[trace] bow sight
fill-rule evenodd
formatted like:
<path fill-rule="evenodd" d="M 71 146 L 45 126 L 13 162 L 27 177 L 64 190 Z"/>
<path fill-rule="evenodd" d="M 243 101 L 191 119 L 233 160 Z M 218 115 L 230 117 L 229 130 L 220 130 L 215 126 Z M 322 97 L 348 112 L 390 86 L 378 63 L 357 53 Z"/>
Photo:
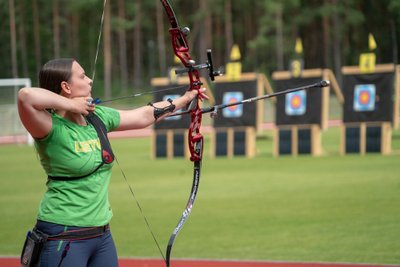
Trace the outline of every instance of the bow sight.
<path fill-rule="evenodd" d="M 207 62 L 202 64 L 196 65 L 195 61 L 192 59 L 188 61 L 188 67 L 180 68 L 176 69 L 175 72 L 177 75 L 192 72 L 195 70 L 208 69 L 208 76 L 210 77 L 211 81 L 215 81 L 215 76 L 219 76 L 223 75 L 223 70 L 222 72 L 221 67 L 216 71 L 214 71 L 214 69 L 212 57 L 212 51 L 211 49 L 207 49 Z M 185 27 L 184 29 L 190 29 L 186 27 Z"/>

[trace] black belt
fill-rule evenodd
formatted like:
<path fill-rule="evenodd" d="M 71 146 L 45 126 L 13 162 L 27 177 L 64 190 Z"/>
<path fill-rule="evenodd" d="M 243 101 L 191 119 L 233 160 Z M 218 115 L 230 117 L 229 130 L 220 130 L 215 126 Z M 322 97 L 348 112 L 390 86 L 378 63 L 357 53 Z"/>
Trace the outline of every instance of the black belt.
<path fill-rule="evenodd" d="M 71 230 L 66 231 L 56 235 L 49 235 L 46 240 L 78 240 L 89 239 L 101 236 L 105 233 L 110 230 L 109 224 L 106 224 L 108 225 L 98 227 L 94 227 L 82 228 Z"/>

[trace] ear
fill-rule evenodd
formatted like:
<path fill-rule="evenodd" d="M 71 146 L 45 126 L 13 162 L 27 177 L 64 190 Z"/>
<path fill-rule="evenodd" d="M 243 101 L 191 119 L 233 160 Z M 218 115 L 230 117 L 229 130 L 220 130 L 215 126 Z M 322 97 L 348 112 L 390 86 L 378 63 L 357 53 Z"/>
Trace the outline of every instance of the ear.
<path fill-rule="evenodd" d="M 61 82 L 61 94 L 68 95 L 72 94 L 71 93 L 71 90 L 69 85 L 66 81 L 62 81 L 64 82 Z"/>

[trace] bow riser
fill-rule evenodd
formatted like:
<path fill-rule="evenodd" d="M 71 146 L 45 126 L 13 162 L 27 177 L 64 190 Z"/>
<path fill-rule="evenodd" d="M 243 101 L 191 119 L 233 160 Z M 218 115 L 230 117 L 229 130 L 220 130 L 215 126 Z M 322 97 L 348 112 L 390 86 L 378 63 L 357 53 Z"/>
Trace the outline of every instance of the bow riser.
<path fill-rule="evenodd" d="M 178 70 L 179 73 L 187 72 L 189 80 L 189 86 L 188 90 L 198 90 L 198 97 L 190 104 L 191 122 L 189 129 L 188 140 L 190 156 L 190 161 L 200 161 L 202 157 L 203 145 L 203 137 L 200 132 L 200 128 L 202 119 L 202 115 L 198 101 L 204 99 L 200 91 L 202 84 L 200 77 L 199 70 L 195 66 L 195 62 L 190 56 L 186 38 L 186 33 L 182 32 L 177 23 L 171 23 L 171 25 L 176 25 L 176 27 L 169 30 L 174 53 L 180 60 L 186 69 Z M 174 15 L 172 9 L 168 8 L 167 13 L 168 16 Z M 176 19 L 170 19 L 170 21 L 176 22 Z"/>
<path fill-rule="evenodd" d="M 200 132 L 200 128 L 202 119 L 202 112 L 200 108 L 192 111 L 191 114 L 192 119 L 190 125 L 188 137 L 190 154 L 190 160 L 194 162 L 201 161 L 202 157 L 203 147 L 203 136 Z"/>

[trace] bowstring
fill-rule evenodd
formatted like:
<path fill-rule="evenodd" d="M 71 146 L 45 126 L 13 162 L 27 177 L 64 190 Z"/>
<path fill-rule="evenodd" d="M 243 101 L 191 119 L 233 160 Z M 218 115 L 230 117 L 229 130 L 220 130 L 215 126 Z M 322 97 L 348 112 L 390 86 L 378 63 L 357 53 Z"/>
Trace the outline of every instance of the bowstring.
<path fill-rule="evenodd" d="M 97 62 L 102 38 L 103 27 L 104 23 L 105 10 L 107 2 L 107 0 L 103 0 L 103 7 L 102 14 L 100 22 L 100 27 L 98 35 L 96 48 L 95 57 L 93 65 L 92 80 L 92 89 L 95 79 Z M 136 97 L 152 93 L 154 93 L 166 91 L 171 91 L 184 88 L 185 87 L 187 87 L 187 85 L 183 85 L 181 86 L 177 86 L 159 90 L 140 93 L 134 94 L 127 96 L 117 97 L 117 98 L 101 101 L 101 103 L 112 102 L 117 100 Z"/>
<path fill-rule="evenodd" d="M 162 251 L 158 241 L 146 216 L 145 215 L 143 210 L 134 192 L 133 188 L 130 184 L 116 156 L 114 154 L 114 158 L 126 183 L 128 186 L 132 196 L 135 201 L 138 208 L 145 222 L 146 226 L 150 233 L 163 259 L 166 263 L 166 259 L 163 252 Z M 107 2 L 107 0 L 103 0 L 103 7 L 101 19 L 100 24 L 100 28 L 97 40 L 97 43 L 95 57 L 93 66 L 92 81 L 92 87 L 95 79 L 96 69 L 96 67 L 98 58 L 100 47 L 104 22 L 105 10 Z M 104 136 L 108 135 L 102 131 L 101 131 Z"/>
<path fill-rule="evenodd" d="M 159 243 L 156 237 L 148 220 L 134 192 L 133 188 L 130 184 L 116 156 L 114 154 L 114 158 L 126 183 L 127 184 L 132 195 L 140 212 L 145 223 L 147 228 L 149 231 L 161 255 L 165 263 L 166 261 L 166 259 Z"/>
<path fill-rule="evenodd" d="M 96 67 L 98 58 L 102 36 L 104 20 L 106 4 L 107 4 L 107 0 L 104 0 L 103 3 L 103 7 L 102 14 L 100 22 L 100 27 L 97 40 L 97 44 L 96 49 L 94 62 L 93 66 L 92 81 L 94 83 L 96 71 Z"/>

